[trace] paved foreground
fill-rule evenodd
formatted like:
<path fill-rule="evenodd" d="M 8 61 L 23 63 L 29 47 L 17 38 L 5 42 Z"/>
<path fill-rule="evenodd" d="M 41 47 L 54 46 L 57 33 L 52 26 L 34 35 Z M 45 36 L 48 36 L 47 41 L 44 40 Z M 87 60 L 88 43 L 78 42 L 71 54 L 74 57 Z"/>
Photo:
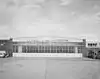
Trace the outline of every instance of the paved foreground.
<path fill-rule="evenodd" d="M 8 58 L 2 59 L 1 57 L 0 62 L 0 79 L 100 79 L 100 60 L 95 60 L 83 58 Z"/>

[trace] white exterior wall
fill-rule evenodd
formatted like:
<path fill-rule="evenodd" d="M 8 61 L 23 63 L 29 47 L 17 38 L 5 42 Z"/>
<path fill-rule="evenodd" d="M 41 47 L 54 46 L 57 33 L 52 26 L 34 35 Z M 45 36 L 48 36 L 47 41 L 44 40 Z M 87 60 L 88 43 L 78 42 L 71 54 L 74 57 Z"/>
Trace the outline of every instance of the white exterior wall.
<path fill-rule="evenodd" d="M 13 53 L 13 56 L 16 57 L 82 57 L 82 53 Z"/>
<path fill-rule="evenodd" d="M 89 48 L 100 48 L 100 42 L 94 41 L 87 41 L 86 43 L 86 47 Z M 89 43 L 93 43 L 91 44 L 96 43 L 97 43 L 97 46 L 88 46 Z"/>
<path fill-rule="evenodd" d="M 75 47 L 75 53 L 78 53 L 78 47 Z"/>
<path fill-rule="evenodd" d="M 13 56 L 16 57 L 82 57 L 82 53 L 78 53 L 78 47 L 75 47 L 75 53 L 21 53 L 22 51 L 22 46 L 18 46 L 18 53 L 13 53 Z M 17 42 L 35 42 L 35 40 L 46 41 L 46 40 L 50 40 L 52 42 L 53 41 L 57 41 L 55 40 L 59 41 L 63 41 L 66 42 L 66 40 L 64 39 L 66 39 L 68 38 L 66 38 L 62 39 L 64 38 L 60 39 L 62 38 L 54 39 L 46 38 L 40 39 L 42 38 L 38 39 L 33 39 L 35 38 L 31 39 L 27 38 L 28 39 L 24 38 L 26 39 L 23 38 L 21 39 L 15 39 L 12 41 Z M 68 39 L 68 41 L 69 42 L 83 42 L 83 40 L 72 39 Z"/>
<path fill-rule="evenodd" d="M 22 46 L 18 46 L 18 52 L 21 53 L 22 53 Z"/>

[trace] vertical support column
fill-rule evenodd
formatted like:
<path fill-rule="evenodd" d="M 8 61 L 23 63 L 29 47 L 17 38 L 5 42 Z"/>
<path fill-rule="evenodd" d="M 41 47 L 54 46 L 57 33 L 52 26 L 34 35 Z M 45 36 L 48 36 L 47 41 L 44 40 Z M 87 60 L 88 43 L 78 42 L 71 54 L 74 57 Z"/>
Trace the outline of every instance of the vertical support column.
<path fill-rule="evenodd" d="M 44 45 L 42 45 L 42 53 L 44 53 Z"/>
<path fill-rule="evenodd" d="M 50 44 L 49 50 L 50 52 L 48 53 L 51 53 L 51 46 Z"/>
<path fill-rule="evenodd" d="M 78 53 L 78 47 L 75 47 L 75 53 Z"/>
<path fill-rule="evenodd" d="M 18 53 L 22 53 L 22 46 L 20 46 L 22 45 L 18 46 Z"/>
<path fill-rule="evenodd" d="M 56 46 L 56 54 L 57 52 L 57 44 Z"/>
<path fill-rule="evenodd" d="M 45 54 L 46 47 L 44 44 L 44 52 Z"/>
<path fill-rule="evenodd" d="M 39 45 L 37 45 L 37 53 L 39 53 Z"/>

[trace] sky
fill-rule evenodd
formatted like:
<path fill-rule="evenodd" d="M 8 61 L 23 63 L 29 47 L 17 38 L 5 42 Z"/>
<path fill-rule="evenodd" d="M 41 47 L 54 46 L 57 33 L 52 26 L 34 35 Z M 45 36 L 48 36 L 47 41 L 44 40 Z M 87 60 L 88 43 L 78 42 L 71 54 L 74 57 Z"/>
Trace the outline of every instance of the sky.
<path fill-rule="evenodd" d="M 85 38 L 91 40 L 100 40 L 100 4 L 100 0 L 0 0 L 0 37 L 4 37 L 6 38 L 11 37 L 15 38 L 16 37 L 29 37 L 46 36 L 55 36 L 70 37 Z"/>

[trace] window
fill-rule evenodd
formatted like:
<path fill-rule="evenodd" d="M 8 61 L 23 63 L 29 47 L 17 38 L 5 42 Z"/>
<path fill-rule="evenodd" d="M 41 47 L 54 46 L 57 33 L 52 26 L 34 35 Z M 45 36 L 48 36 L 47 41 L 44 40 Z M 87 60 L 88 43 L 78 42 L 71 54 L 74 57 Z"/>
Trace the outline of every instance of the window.
<path fill-rule="evenodd" d="M 22 51 L 23 53 L 27 53 L 30 52 L 26 49 L 28 49 L 27 46 L 22 46 Z"/>
<path fill-rule="evenodd" d="M 14 44 L 13 48 L 13 52 L 18 53 L 18 46 L 15 46 Z"/>
<path fill-rule="evenodd" d="M 66 46 L 65 51 L 67 54 L 68 52 L 68 46 Z"/>
<path fill-rule="evenodd" d="M 74 53 L 75 51 L 75 50 L 73 46 L 69 46 L 69 50 L 68 48 L 69 52 L 70 53 Z"/>
<path fill-rule="evenodd" d="M 26 46 L 22 46 L 22 52 L 25 53 L 26 53 Z"/>
<path fill-rule="evenodd" d="M 88 43 L 88 46 L 92 46 L 92 44 L 90 43 Z"/>
<path fill-rule="evenodd" d="M 93 46 L 94 47 L 98 46 L 97 45 L 97 43 L 88 43 L 88 46 L 91 47 Z"/>
<path fill-rule="evenodd" d="M 78 53 L 82 53 L 82 47 L 78 47 Z"/>

